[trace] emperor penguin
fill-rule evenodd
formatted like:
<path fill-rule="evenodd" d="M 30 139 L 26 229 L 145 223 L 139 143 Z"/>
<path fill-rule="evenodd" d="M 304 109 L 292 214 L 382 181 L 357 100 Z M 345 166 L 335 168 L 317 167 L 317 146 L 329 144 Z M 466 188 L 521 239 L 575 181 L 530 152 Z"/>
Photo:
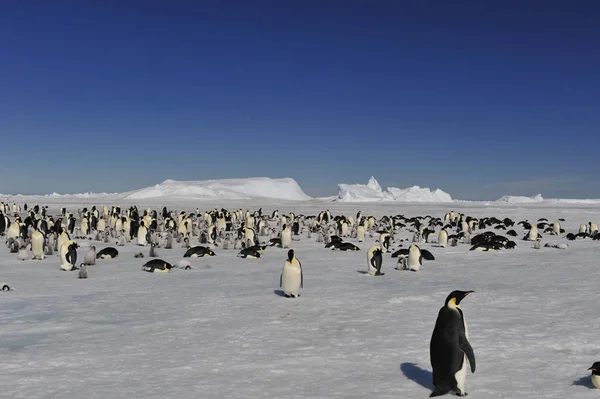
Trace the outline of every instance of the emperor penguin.
<path fill-rule="evenodd" d="M 87 279 L 88 277 L 88 272 L 85 263 L 81 263 L 78 275 L 79 280 L 80 279 Z"/>
<path fill-rule="evenodd" d="M 56 250 L 59 251 L 63 243 L 69 241 L 70 239 L 70 237 L 67 231 L 63 226 L 57 240 Z"/>
<path fill-rule="evenodd" d="M 21 245 L 19 248 L 18 254 L 17 256 L 19 260 L 24 261 L 29 259 L 29 253 L 26 246 L 25 245 Z"/>
<path fill-rule="evenodd" d="M 600 389 L 600 362 L 595 362 L 588 370 L 592 371 L 591 377 L 591 381 L 594 386 L 595 387 Z"/>
<path fill-rule="evenodd" d="M 148 231 L 143 221 L 141 221 L 140 224 L 138 231 L 137 238 L 137 245 L 141 246 L 145 246 L 148 244 L 147 241 L 147 233 Z"/>
<path fill-rule="evenodd" d="M 152 243 L 149 252 L 149 257 L 158 257 L 156 250 L 156 246 L 155 243 Z"/>
<path fill-rule="evenodd" d="M 149 261 L 145 264 L 142 266 L 142 270 L 145 271 L 153 273 L 167 273 L 171 271 L 172 265 L 169 263 L 157 258 Z"/>
<path fill-rule="evenodd" d="M 538 238 L 538 229 L 536 225 L 532 224 L 530 230 L 525 239 L 525 240 L 532 241 L 536 241 Z"/>
<path fill-rule="evenodd" d="M 430 356 L 433 372 L 433 383 L 435 388 L 430 397 L 440 396 L 453 391 L 459 396 L 466 396 L 465 383 L 467 371 L 467 359 L 473 374 L 476 368 L 474 352 L 469 342 L 468 328 L 460 303 L 471 291 L 453 291 L 446 299 L 444 306 L 440 309 L 430 342 Z"/>
<path fill-rule="evenodd" d="M 293 248 L 288 251 L 288 257 L 285 262 L 280 277 L 280 285 L 286 297 L 291 298 L 289 297 L 297 298 L 299 295 L 300 289 L 303 288 L 303 276 L 302 267 L 300 261 L 295 257 Z"/>
<path fill-rule="evenodd" d="M 555 221 L 553 224 L 553 233 L 556 235 L 560 235 L 560 229 L 561 231 L 560 223 L 559 221 Z"/>
<path fill-rule="evenodd" d="M 59 251 L 61 262 L 60 268 L 65 271 L 69 271 L 73 269 L 77 260 L 77 252 L 76 250 L 78 246 L 76 241 L 69 240 L 63 243 L 60 248 Z"/>
<path fill-rule="evenodd" d="M 379 242 L 380 248 L 383 253 L 387 253 L 389 250 L 390 243 L 391 239 L 391 235 L 388 233 L 381 233 L 379 238 Z"/>
<path fill-rule="evenodd" d="M 448 235 L 446 230 L 445 229 L 441 229 L 438 236 L 438 244 L 441 245 L 439 246 L 444 248 L 447 247 L 448 243 Z"/>
<path fill-rule="evenodd" d="M 363 222 L 361 221 L 357 228 L 357 238 L 358 242 L 363 242 L 365 237 L 365 227 Z"/>
<path fill-rule="evenodd" d="M 32 233 L 31 240 L 31 249 L 33 253 L 33 259 L 37 259 L 44 260 L 44 243 L 45 239 L 43 234 L 37 229 Z"/>
<path fill-rule="evenodd" d="M 96 255 L 96 250 L 95 246 L 91 246 L 84 258 L 83 266 L 84 265 L 95 265 Z"/>
<path fill-rule="evenodd" d="M 282 248 L 289 248 L 291 244 L 292 240 L 292 235 L 291 231 L 287 225 L 288 224 L 284 224 L 281 233 L 281 244 Z"/>
<path fill-rule="evenodd" d="M 381 276 L 385 273 L 381 273 L 382 261 L 382 248 L 377 245 L 373 245 L 369 250 L 367 254 L 367 267 L 368 267 L 367 271 L 369 275 L 374 276 Z"/>
<path fill-rule="evenodd" d="M 427 260 L 435 260 L 435 257 L 429 251 L 424 249 L 420 249 L 416 244 L 411 244 L 409 248 L 407 249 L 404 248 L 399 250 L 392 254 L 392 257 L 400 257 L 399 264 L 404 266 L 409 270 L 417 272 L 422 264 L 422 259 L 424 258 Z M 402 270 L 398 266 L 397 269 Z"/>
<path fill-rule="evenodd" d="M 579 233 L 587 233 L 587 225 L 583 223 L 580 226 Z"/>

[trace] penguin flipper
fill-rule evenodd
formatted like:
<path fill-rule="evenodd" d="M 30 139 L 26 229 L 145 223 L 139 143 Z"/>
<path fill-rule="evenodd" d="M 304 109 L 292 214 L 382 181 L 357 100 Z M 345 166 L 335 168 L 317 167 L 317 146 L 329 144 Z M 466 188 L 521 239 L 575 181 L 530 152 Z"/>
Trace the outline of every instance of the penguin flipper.
<path fill-rule="evenodd" d="M 407 248 L 402 248 L 404 249 L 400 249 L 392 254 L 391 257 L 394 258 L 398 257 L 400 255 L 408 255 L 409 251 Z"/>
<path fill-rule="evenodd" d="M 421 249 L 420 251 L 423 258 L 427 260 L 431 261 L 435 260 L 435 258 L 433 254 L 429 251 L 425 249 Z"/>
<path fill-rule="evenodd" d="M 283 271 L 280 276 L 280 286 L 279 286 L 281 289 L 282 285 L 282 281 Z"/>
<path fill-rule="evenodd" d="M 473 350 L 469 342 L 465 336 L 461 336 L 459 339 L 459 346 L 463 352 L 464 352 L 468 359 L 472 373 L 474 373 L 476 368 L 476 362 Z"/>

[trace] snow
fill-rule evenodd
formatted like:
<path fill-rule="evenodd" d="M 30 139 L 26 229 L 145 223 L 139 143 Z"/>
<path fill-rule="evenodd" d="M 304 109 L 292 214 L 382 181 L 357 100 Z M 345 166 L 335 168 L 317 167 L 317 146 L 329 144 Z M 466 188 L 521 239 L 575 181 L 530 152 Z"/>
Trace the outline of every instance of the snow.
<path fill-rule="evenodd" d="M 476 291 L 461 303 L 469 328 L 469 336 L 477 361 L 477 372 L 467 375 L 469 398 L 598 398 L 598 391 L 591 388 L 588 368 L 600 357 L 597 335 L 600 325 L 596 305 L 600 241 L 570 241 L 568 250 L 532 249 L 532 244 L 517 239 L 517 249 L 494 252 L 469 252 L 467 244 L 443 249 L 431 244 L 421 244 L 436 256 L 416 273 L 394 270 L 395 262 L 386 254 L 381 277 L 371 277 L 358 272 L 366 270 L 365 253 L 377 237 L 358 243 L 361 252 L 329 251 L 312 236 L 293 243 L 304 270 L 304 290 L 297 301 L 279 296 L 279 276 L 288 250 L 269 247 L 260 260 L 238 259 L 235 250 L 216 249 L 217 257 L 189 259 L 195 268 L 157 275 L 140 271 L 147 258 L 134 260 L 133 253 L 149 250 L 129 244 L 119 248 L 120 257 L 88 267 L 90 279 L 78 280 L 76 272 L 61 272 L 57 255 L 41 261 L 20 262 L 0 244 L 0 282 L 10 284 L 14 291 L 0 293 L 2 304 L 0 308 L 0 382 L 3 398 L 29 398 L 55 397 L 126 398 L 426 398 L 432 390 L 429 342 L 438 311 L 448 293 L 456 288 Z M 408 217 L 429 214 L 440 217 L 451 210 L 473 216 L 511 217 L 514 221 L 565 218 L 563 225 L 567 232 L 577 231 L 579 224 L 600 219 L 598 206 L 539 203 L 532 207 L 509 204 L 454 203 L 450 204 L 404 204 L 401 212 Z M 399 213 L 394 202 L 369 204 L 253 200 L 226 204 L 229 209 L 243 208 L 314 214 L 328 207 L 333 214 L 354 215 L 358 210 L 378 217 Z M 151 202 L 156 210 L 166 206 L 194 211 L 197 201 L 159 198 Z M 159 256 L 175 265 L 185 251 L 177 245 L 173 250 L 158 249 Z M 70 211 L 94 202 L 90 198 L 63 200 Z M 201 209 L 221 208 L 222 200 L 202 202 Z M 543 242 L 566 242 L 564 238 L 543 235 Z M 48 209 L 55 215 L 58 211 L 58 202 Z M 78 251 L 81 260 L 87 250 Z M 136 203 L 125 199 L 120 204 Z"/>
<path fill-rule="evenodd" d="M 415 186 L 404 189 L 389 187 L 384 192 L 375 177 L 371 177 L 366 185 L 358 184 L 338 184 L 338 201 L 345 202 L 378 202 L 387 201 L 410 202 L 429 202 L 440 203 L 453 201 L 449 194 L 441 190 L 437 189 L 433 191 L 428 188 L 423 188 Z"/>
<path fill-rule="evenodd" d="M 541 194 L 538 194 L 532 197 L 507 195 L 503 196 L 496 201 L 500 202 L 505 202 L 514 204 L 527 203 L 533 203 L 542 202 L 544 199 Z"/>
<path fill-rule="evenodd" d="M 172 197 L 202 199 L 249 199 L 255 197 L 260 197 L 299 201 L 311 199 L 302 190 L 296 181 L 290 178 L 274 179 L 263 177 L 256 178 L 194 181 L 183 181 L 167 180 L 154 186 L 141 189 L 127 194 L 123 198 L 134 200 L 165 197 Z"/>

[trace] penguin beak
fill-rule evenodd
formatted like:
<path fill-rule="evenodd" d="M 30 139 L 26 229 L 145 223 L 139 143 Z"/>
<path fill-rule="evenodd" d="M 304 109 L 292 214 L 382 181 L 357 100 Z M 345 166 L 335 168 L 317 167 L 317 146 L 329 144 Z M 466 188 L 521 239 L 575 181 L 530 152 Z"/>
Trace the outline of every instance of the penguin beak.
<path fill-rule="evenodd" d="M 465 298 L 468 294 L 473 293 L 475 292 L 473 291 L 465 291 L 464 297 L 465 295 Z"/>
<path fill-rule="evenodd" d="M 591 367 L 589 368 L 587 369 L 593 371 L 598 371 L 593 367 Z"/>

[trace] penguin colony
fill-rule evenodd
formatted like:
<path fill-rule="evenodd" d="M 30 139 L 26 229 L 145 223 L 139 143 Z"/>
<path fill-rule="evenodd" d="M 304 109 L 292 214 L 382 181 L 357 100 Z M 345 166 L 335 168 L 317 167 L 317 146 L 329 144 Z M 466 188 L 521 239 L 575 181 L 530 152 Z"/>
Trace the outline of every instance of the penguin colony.
<path fill-rule="evenodd" d="M 293 248 L 295 240 L 311 239 L 322 246 L 323 250 L 348 251 L 353 252 L 362 250 L 357 244 L 363 243 L 366 237 L 375 238 L 377 243 L 367 250 L 367 267 L 364 274 L 380 277 L 387 275 L 382 271 L 385 259 L 397 259 L 395 270 L 419 272 L 424 261 L 435 261 L 434 254 L 421 246 L 429 243 L 436 251 L 467 244 L 470 251 L 496 251 L 514 249 L 518 240 L 533 242 L 533 248 L 541 249 L 542 234 L 570 240 L 588 239 L 600 240 L 598 226 L 592 222 L 581 224 L 578 231 L 566 233 L 561 227 L 562 219 L 550 222 L 545 217 L 534 222 L 523 220 L 516 223 L 509 218 L 499 219 L 493 217 L 475 218 L 451 211 L 442 217 L 425 216 L 407 217 L 403 215 L 385 216 L 378 219 L 358 212 L 355 216 L 333 215 L 327 210 L 314 215 L 280 215 L 277 210 L 265 215 L 261 209 L 254 211 L 216 209 L 202 212 L 198 209 L 194 212 L 168 210 L 165 206 L 161 211 L 148 208 L 140 212 L 137 207 L 104 206 L 79 209 L 73 212 L 62 206 L 59 213 L 53 215 L 43 206 L 25 207 L 0 203 L 0 235 L 5 237 L 6 245 L 19 261 L 44 261 L 64 271 L 79 270 L 78 279 L 88 279 L 89 266 L 100 267 L 96 260 L 109 261 L 118 257 L 120 252 L 113 246 L 133 245 L 146 248 L 149 259 L 140 270 L 152 273 L 168 273 L 175 269 L 192 270 L 193 266 L 186 258 L 217 257 L 217 250 L 238 250 L 237 257 L 244 259 L 259 259 L 269 247 L 277 247 L 288 250 L 279 277 L 279 287 L 286 298 L 299 298 L 304 287 L 304 272 L 301 262 Z M 476 372 L 475 353 L 470 343 L 466 318 L 460 305 L 466 296 L 473 292 L 456 290 L 450 293 L 439 311 L 430 342 L 430 359 L 433 372 L 433 397 L 451 393 L 465 397 L 467 371 Z M 178 262 L 169 262 L 160 258 L 159 249 L 165 254 L 178 248 L 173 240 L 185 250 Z M 592 384 L 600 389 L 600 361 L 590 366 Z M 566 242 L 546 242 L 544 248 L 568 249 Z M 87 248 L 83 262 L 77 267 L 78 249 Z M 2 283 L 2 291 L 12 291 L 12 286 Z M 402 232 L 412 235 L 412 239 L 400 237 Z M 145 257 L 141 252 L 134 257 Z"/>

